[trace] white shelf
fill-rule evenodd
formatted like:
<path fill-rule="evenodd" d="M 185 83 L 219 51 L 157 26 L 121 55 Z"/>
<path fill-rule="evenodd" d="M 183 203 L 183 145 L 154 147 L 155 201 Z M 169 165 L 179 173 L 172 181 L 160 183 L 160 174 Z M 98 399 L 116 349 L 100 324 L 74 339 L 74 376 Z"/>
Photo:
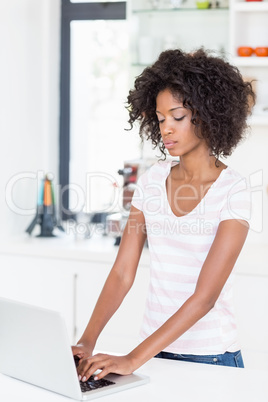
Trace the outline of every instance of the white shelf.
<path fill-rule="evenodd" d="M 229 11 L 229 7 L 225 7 L 209 8 L 200 9 L 195 6 L 191 7 L 185 7 L 181 6 L 183 7 L 171 8 L 173 7 L 165 8 L 153 8 L 133 9 L 132 12 L 134 14 L 149 14 L 170 13 L 175 14 L 173 13 L 190 12 L 194 12 L 203 13 L 207 12 L 212 13 L 217 13 Z"/>
<path fill-rule="evenodd" d="M 268 65 L 268 57 L 262 57 L 253 56 L 249 57 L 234 57 L 232 60 L 232 61 L 236 66 L 253 67 L 267 67 Z"/>
<path fill-rule="evenodd" d="M 233 8 L 235 11 L 250 12 L 261 12 L 268 11 L 268 1 L 254 1 L 246 2 L 248 1 L 245 1 L 241 2 L 237 2 L 233 4 Z"/>

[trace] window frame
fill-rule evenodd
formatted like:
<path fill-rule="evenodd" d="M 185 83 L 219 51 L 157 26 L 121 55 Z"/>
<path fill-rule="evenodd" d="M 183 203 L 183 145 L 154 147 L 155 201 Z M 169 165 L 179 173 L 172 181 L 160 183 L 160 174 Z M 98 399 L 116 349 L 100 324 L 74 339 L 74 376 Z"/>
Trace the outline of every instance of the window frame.
<path fill-rule="evenodd" d="M 59 183 L 61 191 L 60 209 L 61 219 L 65 220 L 71 218 L 72 214 L 69 208 L 69 196 L 70 162 L 70 104 L 71 50 L 71 22 L 75 20 L 85 21 L 86 20 L 125 20 L 127 15 L 126 8 L 126 1 L 114 2 L 73 3 L 69 0 L 61 0 L 61 40 L 60 79 L 60 105 L 59 150 Z"/>

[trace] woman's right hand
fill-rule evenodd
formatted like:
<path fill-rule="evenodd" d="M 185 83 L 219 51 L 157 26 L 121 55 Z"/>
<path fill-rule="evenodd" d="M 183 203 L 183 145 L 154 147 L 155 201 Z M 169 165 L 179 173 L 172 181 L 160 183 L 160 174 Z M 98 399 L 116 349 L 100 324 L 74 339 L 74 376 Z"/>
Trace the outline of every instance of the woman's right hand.
<path fill-rule="evenodd" d="M 77 356 L 80 360 L 83 360 L 85 358 L 91 357 L 93 352 L 93 348 L 89 345 L 85 344 L 87 343 L 81 342 L 74 346 L 72 346 L 72 350 L 73 356 Z"/>

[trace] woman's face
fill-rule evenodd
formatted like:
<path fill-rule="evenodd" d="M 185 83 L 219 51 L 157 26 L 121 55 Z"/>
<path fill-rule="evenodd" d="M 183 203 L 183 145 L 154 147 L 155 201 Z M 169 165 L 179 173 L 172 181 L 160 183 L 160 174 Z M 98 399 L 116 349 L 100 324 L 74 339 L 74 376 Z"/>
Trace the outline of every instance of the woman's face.
<path fill-rule="evenodd" d="M 190 110 L 184 108 L 182 103 L 175 98 L 169 89 L 165 89 L 159 93 L 156 99 L 156 113 L 158 118 L 160 130 L 163 142 L 166 148 L 171 156 L 183 156 L 193 152 L 201 147 L 205 147 L 207 150 L 207 146 L 204 139 L 197 137 L 195 133 L 195 127 L 191 122 L 191 118 L 192 114 Z"/>

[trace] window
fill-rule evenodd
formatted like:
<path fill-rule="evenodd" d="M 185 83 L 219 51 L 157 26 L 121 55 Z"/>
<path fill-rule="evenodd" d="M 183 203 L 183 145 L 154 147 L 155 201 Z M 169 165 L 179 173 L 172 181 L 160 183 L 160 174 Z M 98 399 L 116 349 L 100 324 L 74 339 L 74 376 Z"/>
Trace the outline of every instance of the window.
<path fill-rule="evenodd" d="M 120 177 L 117 173 L 118 169 L 122 168 L 124 161 L 139 157 L 139 139 L 130 132 L 126 132 L 128 116 L 125 103 L 130 86 L 129 71 L 129 37 L 125 2 L 95 3 L 62 0 L 62 38 L 61 61 L 61 108 L 60 131 L 60 182 L 62 189 L 62 204 L 63 218 L 67 218 L 70 214 L 82 211 L 89 213 L 106 210 L 110 208 L 114 200 L 114 190 L 116 183 L 120 183 Z"/>

